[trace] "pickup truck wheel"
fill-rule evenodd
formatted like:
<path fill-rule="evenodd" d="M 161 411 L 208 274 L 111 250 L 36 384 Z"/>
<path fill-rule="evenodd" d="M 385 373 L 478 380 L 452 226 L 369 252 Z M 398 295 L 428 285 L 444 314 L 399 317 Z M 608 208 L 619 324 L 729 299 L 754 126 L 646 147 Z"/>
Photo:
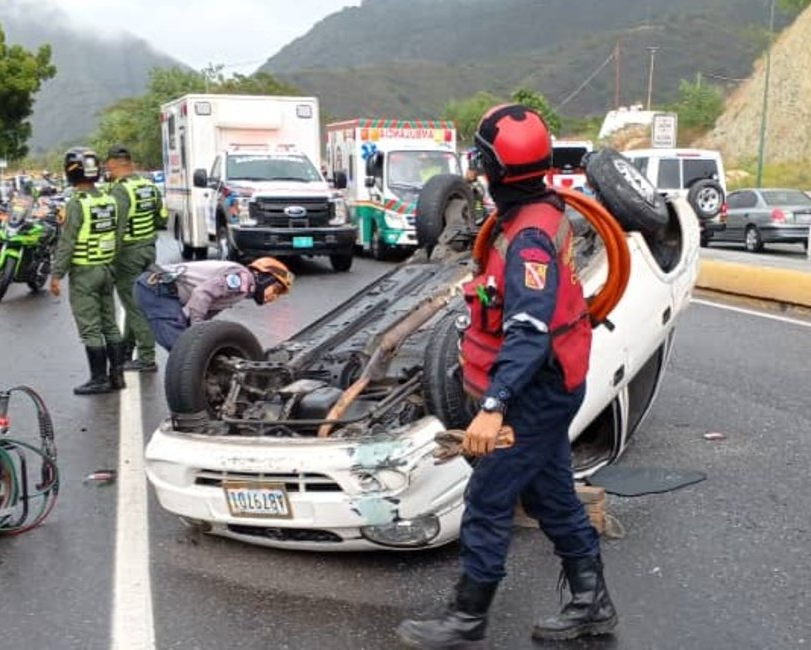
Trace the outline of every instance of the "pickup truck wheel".
<path fill-rule="evenodd" d="M 353 256 L 350 252 L 349 254 L 338 254 L 330 255 L 330 260 L 333 270 L 337 272 L 345 272 L 350 270 L 353 262 Z"/>
<path fill-rule="evenodd" d="M 459 347 L 460 336 L 456 326 L 456 319 L 464 314 L 464 309 L 454 309 L 441 319 L 432 331 L 423 359 L 423 388 L 427 412 L 439 418 L 448 429 L 465 429 L 476 413 L 476 406 L 474 400 L 466 394 L 463 388 L 459 356 L 460 352 Z"/>
<path fill-rule="evenodd" d="M 700 221 L 706 221 L 715 217 L 719 214 L 724 202 L 724 195 L 723 188 L 716 181 L 709 179 L 703 179 L 696 182 L 690 187 L 687 198 L 688 202 L 693 209 L 696 215 Z"/>
<path fill-rule="evenodd" d="M 474 199 L 472 190 L 469 184 L 460 176 L 451 174 L 440 174 L 429 179 L 420 193 L 417 203 L 416 230 L 418 246 L 429 251 L 436 246 L 448 220 L 446 214 L 449 209 L 460 207 L 463 215 L 471 224 L 474 212 Z"/>
<path fill-rule="evenodd" d="M 590 184 L 607 208 L 625 230 L 636 230 L 646 234 L 654 235 L 668 224 L 670 216 L 664 199 L 646 177 L 634 166 L 633 162 L 613 149 L 606 148 L 590 156 L 586 166 L 586 174 Z"/>
<path fill-rule="evenodd" d="M 212 320 L 192 326 L 178 338 L 168 357 L 164 381 L 167 404 L 174 415 L 207 414 L 215 417 L 219 412 L 230 388 L 231 374 L 221 361 L 225 357 L 235 357 L 251 360 L 262 360 L 263 349 L 254 335 L 242 325 L 234 322 Z"/>
<path fill-rule="evenodd" d="M 208 259 L 208 248 L 204 246 L 205 247 L 197 247 L 193 248 L 193 258 L 196 260 L 204 260 Z"/>

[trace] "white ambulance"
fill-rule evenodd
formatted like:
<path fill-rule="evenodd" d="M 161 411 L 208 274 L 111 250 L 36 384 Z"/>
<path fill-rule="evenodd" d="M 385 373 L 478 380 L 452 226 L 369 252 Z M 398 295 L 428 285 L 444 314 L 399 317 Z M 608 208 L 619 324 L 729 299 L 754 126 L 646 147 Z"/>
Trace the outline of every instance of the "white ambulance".
<path fill-rule="evenodd" d="M 240 260 L 266 255 L 329 256 L 335 270 L 348 270 L 351 265 L 356 230 L 351 226 L 343 197 L 327 184 L 320 171 L 320 128 L 318 99 L 311 97 L 297 97 L 194 94 L 181 97 L 161 106 L 166 205 L 170 213 L 170 227 L 181 244 L 184 258 L 206 259 L 211 244 L 217 258 Z"/>
<path fill-rule="evenodd" d="M 437 174 L 462 174 L 456 151 L 456 131 L 452 122 L 435 120 L 400 120 L 360 118 L 327 125 L 326 165 L 327 175 L 335 180 L 336 186 L 346 180 L 346 196 L 352 223 L 358 227 L 357 244 L 378 259 L 384 259 L 395 249 L 406 251 L 415 249 L 417 245 L 415 225 L 417 200 L 424 183 Z"/>

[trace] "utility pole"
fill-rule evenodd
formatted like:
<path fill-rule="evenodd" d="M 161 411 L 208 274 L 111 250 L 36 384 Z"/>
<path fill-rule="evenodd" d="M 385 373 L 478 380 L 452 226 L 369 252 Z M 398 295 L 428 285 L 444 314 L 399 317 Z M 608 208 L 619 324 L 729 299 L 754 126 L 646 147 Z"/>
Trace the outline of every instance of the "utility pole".
<path fill-rule="evenodd" d="M 759 189 L 762 185 L 762 181 L 764 162 L 765 141 L 767 126 L 768 99 L 770 82 L 771 64 L 771 53 L 774 37 L 775 0 L 771 0 L 770 7 L 769 41 L 766 53 L 766 64 L 762 110 L 759 141 L 757 173 L 756 185 Z"/>
<path fill-rule="evenodd" d="M 615 109 L 619 110 L 621 101 L 621 42 L 619 38 L 616 43 L 615 54 L 616 75 L 615 84 Z"/>
<path fill-rule="evenodd" d="M 648 83 L 647 110 L 651 111 L 653 83 L 654 75 L 655 56 L 659 49 L 659 46 L 650 46 L 647 48 L 650 53 L 649 78 Z"/>

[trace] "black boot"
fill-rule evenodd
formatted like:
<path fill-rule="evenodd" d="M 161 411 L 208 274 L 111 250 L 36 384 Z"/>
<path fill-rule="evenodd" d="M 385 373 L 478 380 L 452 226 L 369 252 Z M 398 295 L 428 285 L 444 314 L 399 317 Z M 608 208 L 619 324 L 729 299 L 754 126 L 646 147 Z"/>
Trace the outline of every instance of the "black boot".
<path fill-rule="evenodd" d="M 89 395 L 107 393 L 111 391 L 111 387 L 108 379 L 107 370 L 107 355 L 104 347 L 87 347 L 85 348 L 91 375 L 90 379 L 87 382 L 73 389 L 74 394 L 79 395 Z"/>
<path fill-rule="evenodd" d="M 463 575 L 457 585 L 455 598 L 441 618 L 421 621 L 407 620 L 400 624 L 397 633 L 401 641 L 410 647 L 433 650 L 485 648 L 484 641 L 487 622 L 487 613 L 497 588 L 499 582 L 480 583 Z"/>
<path fill-rule="evenodd" d="M 122 341 L 117 343 L 107 343 L 107 353 L 110 363 L 110 368 L 109 377 L 110 387 L 114 390 L 120 390 L 126 388 L 124 376 L 124 365 L 125 345 Z"/>
<path fill-rule="evenodd" d="M 562 594 L 563 582 L 568 582 L 572 598 L 563 608 L 559 615 L 537 622 L 533 629 L 533 638 L 541 640 L 565 640 L 572 639 L 585 635 L 597 635 L 610 633 L 617 624 L 618 618 L 605 584 L 601 559 L 599 555 L 593 558 L 564 559 L 559 584 Z"/>

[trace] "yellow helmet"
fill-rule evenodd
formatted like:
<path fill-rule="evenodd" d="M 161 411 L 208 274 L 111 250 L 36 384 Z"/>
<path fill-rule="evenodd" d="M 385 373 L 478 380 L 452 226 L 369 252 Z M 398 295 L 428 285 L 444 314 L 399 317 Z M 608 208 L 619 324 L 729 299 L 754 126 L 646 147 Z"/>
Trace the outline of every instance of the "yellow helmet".
<path fill-rule="evenodd" d="M 257 294 L 255 297 L 257 303 L 261 304 L 272 301 L 276 295 L 284 294 L 289 292 L 292 286 L 294 279 L 294 274 L 290 272 L 286 265 L 277 259 L 272 257 L 261 257 L 248 264 L 248 268 L 267 279 L 263 283 L 262 278 L 257 277 Z M 280 287 L 281 291 L 274 289 L 274 285 Z"/>

